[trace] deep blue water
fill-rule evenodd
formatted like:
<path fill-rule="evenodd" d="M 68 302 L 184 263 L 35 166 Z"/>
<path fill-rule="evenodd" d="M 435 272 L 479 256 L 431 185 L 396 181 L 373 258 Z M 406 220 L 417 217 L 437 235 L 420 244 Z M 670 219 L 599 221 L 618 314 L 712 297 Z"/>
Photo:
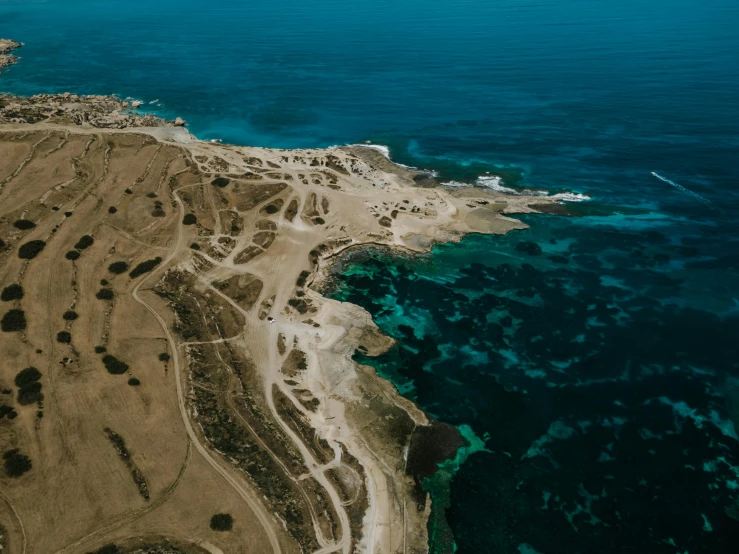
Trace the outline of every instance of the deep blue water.
<path fill-rule="evenodd" d="M 447 544 L 442 518 L 448 522 L 459 552 L 580 553 L 605 552 L 669 553 L 736 552 L 739 546 L 739 443 L 733 421 L 739 422 L 739 323 L 739 4 L 734 0 L 588 0 L 490 0 L 220 1 L 0 0 L 0 36 L 24 41 L 21 63 L 0 77 L 0 90 L 23 94 L 46 92 L 114 93 L 146 100 L 160 115 L 185 117 L 198 137 L 273 147 L 323 146 L 369 140 L 389 145 L 396 160 L 439 171 L 443 178 L 472 180 L 488 170 L 505 175 L 503 184 L 582 192 L 592 197 L 582 217 L 526 216 L 532 229 L 503 237 L 468 236 L 461 244 L 437 247 L 430 256 L 412 260 L 376 253 L 348 262 L 335 295 L 363 304 L 401 345 L 372 363 L 429 412 L 474 436 L 475 449 L 457 469 L 452 462 L 428 486 L 442 506 L 432 523 L 437 552 Z"/>

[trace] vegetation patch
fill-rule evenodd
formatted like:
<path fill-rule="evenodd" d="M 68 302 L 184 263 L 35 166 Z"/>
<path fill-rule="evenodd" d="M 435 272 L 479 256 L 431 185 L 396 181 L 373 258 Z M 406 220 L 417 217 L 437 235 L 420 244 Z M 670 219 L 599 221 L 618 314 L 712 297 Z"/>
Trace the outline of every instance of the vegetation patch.
<path fill-rule="evenodd" d="M 29 367 L 20 371 L 16 376 L 14 381 L 18 389 L 18 402 L 22 405 L 29 405 L 42 400 L 44 395 L 41 393 L 42 386 L 40 382 L 41 374 L 37 368 L 33 367 Z"/>
<path fill-rule="evenodd" d="M 83 235 L 77 242 L 74 246 L 74 248 L 79 250 L 83 250 L 91 246 L 94 242 L 93 236 L 87 235 Z"/>
<path fill-rule="evenodd" d="M 119 360 L 114 356 L 107 353 L 102 359 L 104 365 L 107 370 L 110 374 L 122 374 L 127 372 L 129 368 L 128 364 Z"/>
<path fill-rule="evenodd" d="M 23 287 L 19 284 L 11 284 L 3 289 L 2 293 L 0 293 L 0 300 L 4 301 L 8 301 L 19 300 L 23 298 L 24 294 Z"/>
<path fill-rule="evenodd" d="M 10 477 L 19 477 L 21 476 L 32 468 L 32 462 L 29 457 L 20 453 L 18 449 L 12 449 L 3 454 L 5 472 Z"/>
<path fill-rule="evenodd" d="M 67 331 L 61 331 L 57 333 L 56 338 L 57 342 L 65 344 L 70 344 L 71 342 L 71 334 Z"/>
<path fill-rule="evenodd" d="M 101 300 L 112 300 L 114 296 L 114 293 L 112 289 L 106 288 L 101 288 L 96 294 L 96 298 L 100 299 Z"/>
<path fill-rule="evenodd" d="M 110 206 L 108 209 L 108 213 L 110 214 L 114 214 L 117 212 L 117 208 L 114 206 Z"/>
<path fill-rule="evenodd" d="M 201 249 L 200 245 L 197 243 L 193 243 L 195 242 L 191 243 L 190 247 L 192 250 L 196 250 L 196 251 Z"/>
<path fill-rule="evenodd" d="M 108 266 L 108 271 L 114 274 L 120 274 L 124 273 L 128 270 L 129 266 L 126 262 L 122 261 L 118 261 L 113 263 Z"/>
<path fill-rule="evenodd" d="M 104 430 L 112 444 L 113 444 L 119 456 L 129 470 L 139 490 L 139 492 L 144 499 L 149 500 L 150 495 L 146 481 L 141 471 L 136 466 L 132 459 L 131 453 L 128 449 L 122 436 L 116 433 L 109 428 L 105 428 Z"/>
<path fill-rule="evenodd" d="M 11 309 L 5 314 L 0 322 L 0 328 L 4 332 L 15 332 L 25 330 L 27 326 L 27 323 L 24 310 L 19 309 Z"/>
<path fill-rule="evenodd" d="M 18 229 L 21 230 L 28 230 L 32 229 L 36 227 L 35 223 L 29 220 L 23 219 L 19 219 L 21 220 L 16 220 L 13 225 Z"/>
<path fill-rule="evenodd" d="M 6 418 L 10 420 L 14 419 L 18 415 L 15 409 L 11 406 L 4 404 L 0 404 L 0 420 Z"/>
<path fill-rule="evenodd" d="M 134 377 L 132 377 L 128 379 L 128 385 L 133 386 L 139 386 L 141 382 L 140 381 L 140 380 Z"/>
<path fill-rule="evenodd" d="M 67 310 L 69 311 L 64 312 L 63 316 L 62 316 L 64 320 L 68 321 L 72 321 L 76 320 L 78 317 L 78 313 L 72 310 Z"/>
<path fill-rule="evenodd" d="M 226 187 L 230 182 L 230 179 L 223 177 L 218 177 L 211 182 L 212 185 L 222 188 Z"/>
<path fill-rule="evenodd" d="M 104 353 L 107 351 L 106 347 L 98 345 L 99 346 L 95 346 L 94 349 L 95 353 L 99 354 Z"/>
<path fill-rule="evenodd" d="M 211 517 L 210 524 L 211 529 L 217 531 L 228 531 L 232 530 L 233 526 L 233 517 L 229 514 L 216 514 Z"/>
<path fill-rule="evenodd" d="M 183 224 L 186 225 L 193 225 L 197 223 L 197 218 L 194 214 L 190 213 L 189 213 L 184 216 L 183 220 Z"/>
<path fill-rule="evenodd" d="M 76 250 L 70 250 L 65 254 L 65 258 L 72 261 L 77 260 L 80 256 L 80 252 Z"/>
<path fill-rule="evenodd" d="M 157 257 L 140 263 L 131 271 L 129 275 L 132 279 L 140 276 L 151 271 L 161 263 L 162 259 L 161 257 Z"/>
<path fill-rule="evenodd" d="M 44 248 L 46 244 L 43 240 L 32 240 L 20 246 L 18 254 L 20 259 L 27 259 L 29 260 L 35 258 Z"/>
<path fill-rule="evenodd" d="M 166 362 L 170 360 L 170 356 L 168 353 L 164 352 L 165 353 L 160 353 L 158 356 L 159 361 Z"/>

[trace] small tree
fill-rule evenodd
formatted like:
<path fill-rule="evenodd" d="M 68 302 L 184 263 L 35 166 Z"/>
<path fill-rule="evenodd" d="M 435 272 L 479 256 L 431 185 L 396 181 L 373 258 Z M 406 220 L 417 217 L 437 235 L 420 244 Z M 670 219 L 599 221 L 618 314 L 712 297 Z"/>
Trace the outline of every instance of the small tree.
<path fill-rule="evenodd" d="M 128 385 L 133 386 L 139 386 L 140 384 L 140 380 L 134 377 L 130 377 L 128 381 Z"/>
<path fill-rule="evenodd" d="M 19 284 L 11 284 L 3 289 L 2 293 L 0 295 L 0 300 L 5 301 L 19 300 L 23 298 L 24 294 L 23 287 Z"/>
<path fill-rule="evenodd" d="M 20 453 L 18 449 L 12 449 L 3 454 L 5 472 L 10 477 L 19 477 L 31 469 L 32 465 L 31 459 L 27 456 Z"/>
<path fill-rule="evenodd" d="M 102 300 L 112 300 L 114 296 L 113 290 L 108 288 L 101 288 L 96 294 L 96 298 Z"/>
<path fill-rule="evenodd" d="M 65 258 L 72 261 L 77 260 L 80 256 L 80 252 L 76 250 L 70 250 L 65 254 Z"/>
<path fill-rule="evenodd" d="M 25 330 L 27 325 L 24 311 L 20 309 L 11 309 L 5 314 L 0 322 L 0 328 L 4 332 L 13 332 Z"/>
<path fill-rule="evenodd" d="M 71 321 L 77 320 L 78 316 L 77 312 L 76 312 L 72 310 L 67 310 L 69 311 L 64 312 L 63 316 L 62 316 L 64 320 Z"/>
<path fill-rule="evenodd" d="M 71 335 L 69 332 L 65 331 L 60 331 L 59 333 L 58 331 L 56 338 L 57 342 L 65 344 L 67 344 L 71 343 Z"/>
<path fill-rule="evenodd" d="M 183 220 L 183 224 L 186 225 L 192 225 L 197 223 L 197 218 L 193 213 L 189 213 L 184 216 Z"/>
<path fill-rule="evenodd" d="M 119 360 L 114 356 L 106 353 L 102 360 L 105 367 L 109 373 L 114 374 L 122 374 L 128 371 L 129 367 L 126 363 Z"/>
<path fill-rule="evenodd" d="M 20 259 L 32 259 L 36 257 L 44 248 L 46 244 L 43 240 L 32 240 L 20 246 L 18 254 Z"/>
<path fill-rule="evenodd" d="M 32 229 L 36 227 L 35 223 L 29 220 L 23 219 L 21 219 L 14 222 L 14 227 L 15 227 L 20 230 L 28 230 Z"/>
<path fill-rule="evenodd" d="M 228 531 L 232 530 L 233 526 L 233 517 L 229 514 L 216 514 L 212 516 L 210 522 L 210 526 L 212 530 L 219 531 Z"/>
<path fill-rule="evenodd" d="M 111 263 L 108 267 L 109 272 L 116 274 L 121 274 L 127 271 L 129 267 L 128 263 L 121 261 Z"/>
<path fill-rule="evenodd" d="M 94 242 L 93 236 L 88 235 L 83 235 L 77 242 L 73 247 L 79 250 L 83 250 L 91 246 Z"/>
<path fill-rule="evenodd" d="M 165 362 L 169 361 L 170 357 L 171 356 L 167 353 L 165 352 L 158 354 L 158 359 L 163 362 Z"/>
<path fill-rule="evenodd" d="M 16 376 L 14 380 L 16 386 L 21 387 L 25 386 L 40 379 L 42 375 L 38 369 L 34 367 L 29 367 L 20 371 Z"/>
<path fill-rule="evenodd" d="M 145 261 L 138 264 L 129 274 L 132 279 L 137 277 L 143 274 L 151 271 L 161 263 L 162 259 L 161 257 L 156 257 L 156 258 Z"/>

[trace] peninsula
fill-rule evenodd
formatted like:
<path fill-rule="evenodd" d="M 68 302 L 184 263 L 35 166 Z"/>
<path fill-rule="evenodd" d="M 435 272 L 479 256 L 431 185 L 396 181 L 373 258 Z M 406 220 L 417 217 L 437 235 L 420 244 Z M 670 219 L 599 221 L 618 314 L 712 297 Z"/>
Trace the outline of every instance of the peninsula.
<path fill-rule="evenodd" d="M 428 551 L 427 521 L 431 505 L 421 485 L 437 463 L 452 456 L 463 440 L 454 428 L 432 420 L 371 369 L 353 362 L 355 351 L 374 356 L 393 346 L 362 308 L 323 297 L 317 289 L 343 251 L 377 244 L 407 252 L 427 252 L 437 242 L 457 241 L 467 233 L 502 233 L 527 227 L 509 214 L 530 212 L 550 199 L 499 194 L 477 188 L 446 190 L 426 173 L 396 165 L 375 149 L 359 146 L 301 150 L 277 150 L 197 141 L 181 124 L 138 114 L 118 98 L 68 95 L 0 96 L 0 355 L 0 455 L 0 543 L 5 553 L 168 552 L 253 553 L 420 553 Z"/>

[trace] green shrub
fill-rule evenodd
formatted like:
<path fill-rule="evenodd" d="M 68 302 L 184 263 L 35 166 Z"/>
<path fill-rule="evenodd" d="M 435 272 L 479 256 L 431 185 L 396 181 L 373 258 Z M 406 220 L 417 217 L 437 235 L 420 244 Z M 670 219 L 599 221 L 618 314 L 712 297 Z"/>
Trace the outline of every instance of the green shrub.
<path fill-rule="evenodd" d="M 184 216 L 183 220 L 183 224 L 186 225 L 192 225 L 197 223 L 197 219 L 195 215 L 191 213 L 189 213 Z"/>
<path fill-rule="evenodd" d="M 72 310 L 68 310 L 62 315 L 63 319 L 68 321 L 72 321 L 76 320 L 78 317 L 78 313 Z"/>
<path fill-rule="evenodd" d="M 4 332 L 13 332 L 25 330 L 27 325 L 24 311 L 20 309 L 11 309 L 5 314 L 0 322 L 0 328 Z"/>
<path fill-rule="evenodd" d="M 321 225 L 325 224 L 325 220 L 324 219 L 320 217 L 316 217 L 314 220 L 317 224 Z"/>
<path fill-rule="evenodd" d="M 23 287 L 19 284 L 11 284 L 3 289 L 2 293 L 0 293 L 0 300 L 5 301 L 19 300 L 23 298 L 24 294 Z"/>
<path fill-rule="evenodd" d="M 276 205 L 272 204 L 268 204 L 264 209 L 264 211 L 268 214 L 273 214 L 278 213 L 279 209 Z"/>
<path fill-rule="evenodd" d="M 96 298 L 100 299 L 101 300 L 112 300 L 114 296 L 114 293 L 112 289 L 106 288 L 101 288 L 96 294 Z"/>
<path fill-rule="evenodd" d="M 118 261 L 113 263 L 108 266 L 108 271 L 114 274 L 121 274 L 127 271 L 129 267 L 128 263 L 122 261 Z"/>
<path fill-rule="evenodd" d="M 117 212 L 117 208 L 114 206 L 110 206 L 108 209 L 108 213 L 110 214 L 114 214 Z"/>
<path fill-rule="evenodd" d="M 154 192 L 150 192 L 145 195 L 149 198 L 156 198 L 157 196 L 158 195 Z"/>
<path fill-rule="evenodd" d="M 170 356 L 168 353 L 164 352 L 165 353 L 160 353 L 158 356 L 159 361 L 166 362 L 170 360 Z"/>
<path fill-rule="evenodd" d="M 94 349 L 95 353 L 99 354 L 104 353 L 107 351 L 106 347 L 102 346 L 95 346 Z"/>
<path fill-rule="evenodd" d="M 229 514 L 216 514 L 211 517 L 210 524 L 211 529 L 218 531 L 230 531 L 233 527 L 233 517 Z"/>
<path fill-rule="evenodd" d="M 24 219 L 20 219 L 20 220 L 15 221 L 13 225 L 18 229 L 21 230 L 28 230 L 32 229 L 36 227 L 35 223 L 29 220 Z"/>
<path fill-rule="evenodd" d="M 126 363 L 119 360 L 112 355 L 106 354 L 102 360 L 104 365 L 109 373 L 114 374 L 122 374 L 128 371 L 129 367 Z"/>
<path fill-rule="evenodd" d="M 128 381 L 128 385 L 133 386 L 139 386 L 140 384 L 140 380 L 134 377 L 130 377 Z"/>
<path fill-rule="evenodd" d="M 193 242 L 192 244 L 191 242 L 190 248 L 194 250 L 200 250 L 201 247 L 200 246 L 198 243 Z"/>
<path fill-rule="evenodd" d="M 91 246 L 94 242 L 93 236 L 88 235 L 83 235 L 77 242 L 73 247 L 79 250 L 83 250 Z"/>
<path fill-rule="evenodd" d="M 110 283 L 105 279 L 101 279 L 100 281 L 100 285 L 102 286 L 106 286 Z"/>
<path fill-rule="evenodd" d="M 140 263 L 131 271 L 129 275 L 132 279 L 137 277 L 143 274 L 151 271 L 162 262 L 162 257 L 157 257 Z"/>
<path fill-rule="evenodd" d="M 20 371 L 16 376 L 14 380 L 17 387 L 23 387 L 31 383 L 38 381 L 42 375 L 38 369 L 34 367 L 29 367 Z"/>
<path fill-rule="evenodd" d="M 212 185 L 222 188 L 226 187 L 230 182 L 230 179 L 222 177 L 218 177 L 211 182 Z"/>
<path fill-rule="evenodd" d="M 71 335 L 69 332 L 65 331 L 60 331 L 59 333 L 58 331 L 56 338 L 57 342 L 65 344 L 67 344 L 71 343 Z"/>
<path fill-rule="evenodd" d="M 20 259 L 32 259 L 36 257 L 44 248 L 46 244 L 43 240 L 32 240 L 20 246 L 18 254 Z"/>
<path fill-rule="evenodd" d="M 70 250 L 65 254 L 65 258 L 72 261 L 77 260 L 80 256 L 80 252 L 76 250 Z"/>
<path fill-rule="evenodd" d="M 3 454 L 5 472 L 10 477 L 19 477 L 31 469 L 32 465 L 31 459 L 27 456 L 20 453 L 18 449 L 12 449 Z"/>

